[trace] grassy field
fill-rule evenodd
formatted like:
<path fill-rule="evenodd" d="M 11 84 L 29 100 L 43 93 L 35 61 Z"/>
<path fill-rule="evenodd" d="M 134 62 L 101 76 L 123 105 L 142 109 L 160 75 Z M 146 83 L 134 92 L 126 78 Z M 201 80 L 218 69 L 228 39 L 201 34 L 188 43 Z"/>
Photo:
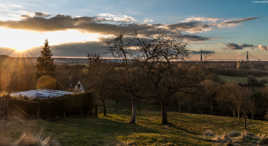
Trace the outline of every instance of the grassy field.
<path fill-rule="evenodd" d="M 247 77 L 243 77 L 231 76 L 219 75 L 219 77 L 222 81 L 226 82 L 230 82 L 243 83 L 243 84 L 247 83 L 248 80 Z M 263 80 L 268 80 L 268 77 L 266 76 L 264 77 L 256 77 L 256 79 L 260 81 Z M 268 86 L 268 83 L 265 85 Z"/>
<path fill-rule="evenodd" d="M 101 145 L 99 146 L 108 145 L 209 145 L 216 144 L 203 135 L 204 132 L 209 129 L 218 135 L 235 130 L 238 131 L 243 131 L 243 122 L 233 118 L 204 115 L 187 114 L 177 113 L 169 113 L 171 125 L 167 126 L 160 125 L 160 114 L 151 112 L 146 114 L 139 114 L 137 124 L 133 125 L 128 125 L 128 116 L 124 114 L 111 114 L 106 117 L 101 117 L 98 119 L 93 118 L 81 119 L 77 118 L 51 122 L 47 121 L 21 121 L 19 125 L 16 120 L 16 124 L 11 122 L 8 126 L 12 127 L 7 130 L 6 134 L 11 135 L 14 137 L 18 137 L 22 131 L 32 131 L 37 132 L 43 129 L 43 135 L 50 136 L 56 139 L 64 146 L 82 146 Z M 249 121 L 249 132 L 256 134 L 268 134 L 268 122 L 260 121 Z"/>
<path fill-rule="evenodd" d="M 248 81 L 247 77 L 241 77 L 231 76 L 219 75 L 219 78 L 225 82 L 230 82 L 243 83 L 247 83 L 247 79 Z"/>

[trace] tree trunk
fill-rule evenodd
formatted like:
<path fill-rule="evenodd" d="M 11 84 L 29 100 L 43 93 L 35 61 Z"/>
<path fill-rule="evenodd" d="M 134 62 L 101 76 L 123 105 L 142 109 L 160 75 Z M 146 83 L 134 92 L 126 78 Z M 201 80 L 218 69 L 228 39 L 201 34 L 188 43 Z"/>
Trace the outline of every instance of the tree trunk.
<path fill-rule="evenodd" d="M 254 112 L 251 112 L 251 119 L 254 120 Z"/>
<path fill-rule="evenodd" d="M 95 105 L 94 109 L 95 107 L 94 111 L 94 114 L 97 119 L 98 117 L 98 105 Z"/>
<path fill-rule="evenodd" d="M 237 109 L 237 117 L 240 121 L 240 109 Z"/>
<path fill-rule="evenodd" d="M 134 98 L 132 96 L 131 103 L 131 107 L 132 109 L 130 122 L 128 123 L 132 124 L 135 124 L 136 122 L 136 106 Z"/>
<path fill-rule="evenodd" d="M 236 113 L 234 109 L 233 110 L 233 118 L 237 117 L 236 116 Z"/>
<path fill-rule="evenodd" d="M 210 108 L 210 113 L 213 114 L 214 112 L 214 107 L 213 103 L 211 103 Z"/>
<path fill-rule="evenodd" d="M 181 104 L 177 103 L 177 112 L 180 112 L 180 105 Z"/>
<path fill-rule="evenodd" d="M 244 129 L 247 130 L 247 118 L 244 118 Z"/>
<path fill-rule="evenodd" d="M 106 104 L 105 100 L 102 100 L 103 104 L 102 102 L 103 108 L 103 115 L 106 116 L 107 116 L 107 111 Z"/>
<path fill-rule="evenodd" d="M 162 121 L 161 122 L 162 125 L 167 125 L 168 123 L 167 110 L 167 104 L 166 104 L 162 102 L 161 105 Z"/>
<path fill-rule="evenodd" d="M 103 104 L 103 115 L 106 116 L 107 116 L 107 113 L 106 104 Z"/>

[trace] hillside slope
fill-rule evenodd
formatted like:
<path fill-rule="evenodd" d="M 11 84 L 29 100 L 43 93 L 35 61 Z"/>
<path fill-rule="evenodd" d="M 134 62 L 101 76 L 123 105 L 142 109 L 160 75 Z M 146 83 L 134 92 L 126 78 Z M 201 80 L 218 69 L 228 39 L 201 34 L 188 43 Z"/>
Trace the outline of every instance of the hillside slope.
<path fill-rule="evenodd" d="M 236 119 L 228 117 L 222 117 L 205 115 L 201 115 L 177 113 L 169 113 L 169 117 L 172 124 L 168 126 L 164 126 L 160 125 L 160 114 L 158 113 L 146 112 L 146 114 L 139 114 L 137 124 L 133 125 L 128 125 L 128 116 L 124 114 L 111 114 L 107 117 L 101 117 L 98 119 L 91 118 L 85 119 L 68 119 L 60 121 L 55 121 L 51 122 L 47 121 L 38 121 L 24 122 L 24 126 L 23 128 L 19 128 L 22 124 L 16 126 L 12 126 L 13 131 L 8 133 L 15 137 L 19 135 L 21 129 L 30 129 L 34 127 L 38 129 L 43 129 L 43 134 L 48 135 L 56 139 L 64 146 L 79 146 L 102 145 L 214 145 L 221 144 L 221 142 L 229 142 L 227 141 L 220 141 L 219 138 L 224 137 L 224 133 L 228 133 L 236 131 L 243 131 L 243 120 L 240 121 Z M 264 134 L 268 135 L 268 122 L 260 121 L 253 121 L 249 120 L 249 128 L 248 132 L 257 135 Z M 248 143 L 254 142 L 257 143 L 254 139 Z M 209 137 L 211 133 L 216 135 Z M 34 131 L 39 131 L 35 129 Z"/>

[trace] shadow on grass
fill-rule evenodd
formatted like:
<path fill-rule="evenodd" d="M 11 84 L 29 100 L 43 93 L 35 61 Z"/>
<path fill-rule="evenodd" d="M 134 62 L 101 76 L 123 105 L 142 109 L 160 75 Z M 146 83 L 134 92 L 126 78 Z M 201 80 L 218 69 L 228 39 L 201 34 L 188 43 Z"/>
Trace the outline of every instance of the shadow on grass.
<path fill-rule="evenodd" d="M 62 121 L 58 121 L 53 123 L 45 121 L 41 121 L 45 128 L 45 132 L 51 135 L 56 137 L 64 146 L 71 146 L 94 145 L 113 145 L 122 144 L 118 139 L 119 136 L 126 136 L 130 135 L 134 133 L 157 133 L 157 131 L 137 125 L 133 124 L 129 124 L 124 122 L 120 122 L 107 119 L 100 118 L 100 119 L 91 118 L 89 119 L 70 119 Z"/>
<path fill-rule="evenodd" d="M 193 131 L 191 131 L 189 130 L 178 126 L 174 124 L 170 123 L 169 122 L 169 126 L 176 129 L 184 132 L 192 135 L 199 135 L 201 134 Z"/>
<path fill-rule="evenodd" d="M 209 138 L 204 138 L 201 133 L 196 133 L 198 132 L 191 131 L 187 129 L 183 128 L 171 123 L 169 123 L 169 126 L 176 129 L 180 131 L 182 131 L 188 134 L 187 137 L 190 138 L 200 141 L 212 143 L 216 143 L 216 142 L 215 140 L 207 139 Z"/>

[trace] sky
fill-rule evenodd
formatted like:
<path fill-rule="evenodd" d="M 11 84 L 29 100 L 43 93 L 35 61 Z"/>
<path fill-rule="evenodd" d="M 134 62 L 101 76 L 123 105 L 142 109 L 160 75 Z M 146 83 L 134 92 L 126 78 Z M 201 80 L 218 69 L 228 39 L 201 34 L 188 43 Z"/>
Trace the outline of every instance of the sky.
<path fill-rule="evenodd" d="M 175 37 L 179 38 L 188 43 L 188 49 L 193 50 L 196 52 L 193 56 L 197 56 L 199 50 L 208 50 L 214 52 L 207 56 L 211 59 L 244 59 L 246 51 L 249 51 L 253 59 L 268 60 L 268 16 L 268 0 L 56 0 L 0 0 L 0 54 L 15 55 L 28 52 L 29 56 L 37 56 L 45 39 L 49 40 L 53 52 L 55 56 L 86 56 L 87 53 L 99 53 L 104 55 L 108 55 L 107 46 L 104 41 L 117 35 L 122 31 L 127 32 L 131 38 L 131 31 L 136 30 L 144 37 L 151 37 L 162 31 Z"/>

